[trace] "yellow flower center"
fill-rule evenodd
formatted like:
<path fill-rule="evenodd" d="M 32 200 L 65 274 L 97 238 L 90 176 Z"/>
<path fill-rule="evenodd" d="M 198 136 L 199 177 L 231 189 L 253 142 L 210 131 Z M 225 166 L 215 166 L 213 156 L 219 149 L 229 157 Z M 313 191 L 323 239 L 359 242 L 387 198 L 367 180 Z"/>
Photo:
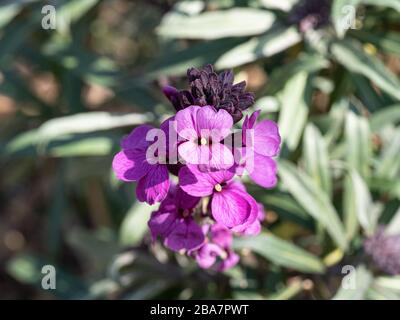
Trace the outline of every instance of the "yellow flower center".
<path fill-rule="evenodd" d="M 200 139 L 200 144 L 202 145 L 206 145 L 207 143 L 207 139 L 203 137 Z"/>
<path fill-rule="evenodd" d="M 216 184 L 218 185 L 214 185 L 216 186 L 214 187 L 217 192 L 221 192 L 222 190 L 222 186 L 220 184 Z"/>

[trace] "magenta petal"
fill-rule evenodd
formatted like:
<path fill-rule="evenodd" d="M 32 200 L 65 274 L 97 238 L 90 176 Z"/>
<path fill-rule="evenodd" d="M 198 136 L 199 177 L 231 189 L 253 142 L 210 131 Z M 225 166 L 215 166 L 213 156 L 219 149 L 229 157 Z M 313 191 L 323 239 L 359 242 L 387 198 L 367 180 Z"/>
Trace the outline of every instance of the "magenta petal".
<path fill-rule="evenodd" d="M 259 221 L 260 220 L 256 220 L 248 227 L 244 230 L 242 234 L 252 236 L 258 235 L 261 231 L 261 225 Z"/>
<path fill-rule="evenodd" d="M 146 136 L 147 134 L 153 127 L 149 125 L 142 125 L 137 127 L 129 134 L 129 135 L 123 138 L 121 142 L 121 146 L 123 149 L 127 149 L 144 150 L 148 147 L 151 142 L 147 141 L 146 140 Z"/>
<path fill-rule="evenodd" d="M 138 199 L 143 202 L 146 202 L 151 205 L 156 202 L 160 202 L 166 198 L 169 188 L 170 184 L 167 167 L 164 165 L 154 165 L 148 173 L 148 174 L 139 180 L 136 190 L 136 194 Z"/>
<path fill-rule="evenodd" d="M 192 196 L 199 197 L 208 196 L 212 194 L 215 183 L 214 179 L 206 173 L 201 172 L 198 168 L 198 166 L 189 165 L 180 169 L 179 174 L 179 183 L 182 189 L 187 193 Z"/>
<path fill-rule="evenodd" d="M 231 115 L 227 111 L 223 109 L 219 109 L 218 112 L 211 106 L 203 106 L 197 113 L 197 129 L 198 133 L 200 133 L 202 137 L 211 137 L 213 140 L 213 142 L 219 142 L 224 138 L 231 133 L 231 129 L 233 125 L 233 120 Z M 205 135 L 201 134 L 202 132 L 209 133 Z"/>
<path fill-rule="evenodd" d="M 228 248 L 232 245 L 233 237 L 231 231 L 228 229 L 223 225 L 219 223 L 216 223 L 211 226 L 211 236 L 212 242 L 218 245 L 223 248 Z"/>
<path fill-rule="evenodd" d="M 219 267 L 219 271 L 224 271 L 233 267 L 239 262 L 240 258 L 236 253 L 231 250 L 229 252 L 228 250 L 228 255 L 226 259 L 223 260 Z"/>
<path fill-rule="evenodd" d="M 234 160 L 233 155 L 231 150 L 224 145 L 219 143 L 215 144 L 214 144 L 210 147 L 211 151 L 211 158 L 209 161 L 208 165 L 213 168 L 220 170 L 221 169 L 226 169 L 230 168 L 234 164 Z"/>
<path fill-rule="evenodd" d="M 257 205 L 254 199 L 247 193 L 235 188 L 229 189 L 229 186 L 219 192 L 215 192 L 213 196 L 211 204 L 212 214 L 216 221 L 235 231 L 239 232 L 255 221 L 257 217 L 258 211 Z"/>
<path fill-rule="evenodd" d="M 196 253 L 196 260 L 199 266 L 202 268 L 206 269 L 211 267 L 216 261 L 217 257 L 222 256 L 224 256 L 225 252 L 218 245 L 210 243 L 205 243 Z"/>
<path fill-rule="evenodd" d="M 127 150 L 123 150 L 116 154 L 114 157 L 112 165 L 114 171 L 118 179 L 125 181 L 136 181 L 138 180 L 148 173 L 151 168 L 146 159 L 146 153 L 140 150 L 138 151 L 129 149 Z"/>
<path fill-rule="evenodd" d="M 277 155 L 279 151 L 281 141 L 277 124 L 271 120 L 263 120 L 257 124 L 254 128 L 254 151 L 262 155 L 271 157 Z"/>
<path fill-rule="evenodd" d="M 166 246 L 172 250 L 177 251 L 184 249 L 188 250 L 192 250 L 202 245 L 205 239 L 201 227 L 190 217 L 188 218 L 183 218 L 177 221 L 174 226 L 170 234 L 166 238 L 164 242 Z"/>
<path fill-rule="evenodd" d="M 165 238 L 171 231 L 173 227 L 175 222 L 178 218 L 178 213 L 177 215 L 176 207 L 172 206 L 170 211 L 164 211 L 160 210 L 152 213 L 150 220 L 149 219 L 148 224 L 152 237 L 153 241 L 159 236 Z"/>
<path fill-rule="evenodd" d="M 177 123 L 177 131 L 179 135 L 183 138 L 187 140 L 195 140 L 198 136 L 196 120 L 197 118 L 197 112 L 202 108 L 198 106 L 191 106 L 179 111 L 175 116 L 175 119 Z"/>
<path fill-rule="evenodd" d="M 275 161 L 269 157 L 261 155 L 257 153 L 254 153 L 254 160 L 252 165 L 246 163 L 246 168 L 252 180 L 257 184 L 265 188 L 271 188 L 275 186 L 277 182 L 277 166 Z"/>
<path fill-rule="evenodd" d="M 179 155 L 189 164 L 196 165 L 202 164 L 207 166 L 210 162 L 211 155 L 210 152 L 210 148 L 207 146 L 202 146 L 197 144 L 199 143 L 192 141 L 186 141 L 188 142 L 181 143 L 178 148 Z"/>

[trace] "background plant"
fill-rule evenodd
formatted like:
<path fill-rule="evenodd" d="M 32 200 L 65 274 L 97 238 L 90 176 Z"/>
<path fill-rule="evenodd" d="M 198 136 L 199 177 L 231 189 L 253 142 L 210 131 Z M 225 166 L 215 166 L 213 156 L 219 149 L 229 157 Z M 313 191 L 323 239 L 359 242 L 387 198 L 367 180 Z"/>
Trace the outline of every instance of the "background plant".
<path fill-rule="evenodd" d="M 385 273 L 364 253 L 363 242 L 385 224 L 392 235 L 400 233 L 400 81 L 400 6 L 397 0 L 334 0 L 329 15 L 331 24 L 302 32 L 293 23 L 292 7 L 297 0 L 128 1 L 120 0 L 57 1 L 57 30 L 43 30 L 41 9 L 45 1 L 3 1 L 0 7 L 0 146 L 1 150 L 0 281 L 2 298 L 210 298 L 399 299 L 400 278 Z M 167 83 L 183 87 L 182 77 L 188 67 L 198 67 L 212 62 L 218 69 L 234 68 L 236 81 L 247 80 L 249 91 L 255 91 L 262 116 L 278 121 L 283 140 L 279 166 L 280 183 L 274 190 L 264 191 L 249 182 L 248 189 L 269 210 L 262 234 L 255 238 L 240 239 L 234 244 L 242 257 L 240 265 L 223 275 L 200 270 L 183 256 L 168 253 L 159 245 L 151 246 L 146 223 L 153 208 L 134 201 L 134 185 L 120 185 L 111 173 L 110 164 L 122 136 L 142 122 L 159 123 L 174 111 L 159 89 Z M 57 290 L 51 292 L 40 289 L 40 267 L 45 264 L 54 264 L 58 272 Z M 345 265 L 357 267 L 355 290 L 344 290 L 340 285 Z M 341 24 L 345 5 L 357 7 L 356 29 L 344 30 Z"/>

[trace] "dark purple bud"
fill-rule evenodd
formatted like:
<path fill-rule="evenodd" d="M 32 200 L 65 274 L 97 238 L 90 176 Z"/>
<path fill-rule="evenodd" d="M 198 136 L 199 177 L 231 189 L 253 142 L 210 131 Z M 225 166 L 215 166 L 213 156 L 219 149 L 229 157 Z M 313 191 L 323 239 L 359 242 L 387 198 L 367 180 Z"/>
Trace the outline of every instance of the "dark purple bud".
<path fill-rule="evenodd" d="M 331 0 L 301 0 L 298 4 L 294 6 L 289 15 L 289 23 L 297 24 L 301 32 L 305 32 L 310 29 L 317 29 L 325 26 L 329 24 L 330 20 Z"/>

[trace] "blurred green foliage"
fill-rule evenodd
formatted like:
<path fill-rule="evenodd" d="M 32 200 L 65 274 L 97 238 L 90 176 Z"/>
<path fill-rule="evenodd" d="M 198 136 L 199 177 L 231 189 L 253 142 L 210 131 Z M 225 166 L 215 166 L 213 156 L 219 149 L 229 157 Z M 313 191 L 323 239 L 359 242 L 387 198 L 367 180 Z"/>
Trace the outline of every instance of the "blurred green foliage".
<path fill-rule="evenodd" d="M 288 23 L 289 10 L 297 0 L 237 0 L 181 1 L 75 0 L 63 1 L 13 0 L 0 3 L 0 147 L 1 151 L 0 198 L 0 298 L 79 298 L 136 299 L 157 298 L 180 299 L 199 298 L 302 299 L 400 299 L 400 278 L 380 272 L 363 252 L 363 239 L 374 233 L 380 224 L 387 224 L 393 234 L 400 233 L 400 8 L 398 0 L 333 0 L 331 14 L 332 26 L 302 33 Z M 241 256 L 241 264 L 222 274 L 201 270 L 186 257 L 168 252 L 158 243 L 151 245 L 146 223 L 153 207 L 136 202 L 133 185 L 118 183 L 110 170 L 112 155 L 119 149 L 119 139 L 136 125 L 146 122 L 158 123 L 173 112 L 159 89 L 168 82 L 183 87 L 183 77 L 188 67 L 198 67 L 212 62 L 218 68 L 234 68 L 237 80 L 246 80 L 259 99 L 256 104 L 264 116 L 278 121 L 283 139 L 283 147 L 279 162 L 279 185 L 273 190 L 263 190 L 249 183 L 248 188 L 268 211 L 262 234 L 256 237 L 236 239 L 235 246 Z M 40 287 L 41 269 L 47 263 L 57 267 L 57 290 L 47 292 Z M 55 30 L 42 28 L 42 7 L 47 4 L 55 4 L 57 25 Z M 357 7 L 356 29 L 342 29 L 343 7 L 350 4 Z M 347 290 L 340 286 L 345 265 L 357 266 L 355 289 Z"/>

